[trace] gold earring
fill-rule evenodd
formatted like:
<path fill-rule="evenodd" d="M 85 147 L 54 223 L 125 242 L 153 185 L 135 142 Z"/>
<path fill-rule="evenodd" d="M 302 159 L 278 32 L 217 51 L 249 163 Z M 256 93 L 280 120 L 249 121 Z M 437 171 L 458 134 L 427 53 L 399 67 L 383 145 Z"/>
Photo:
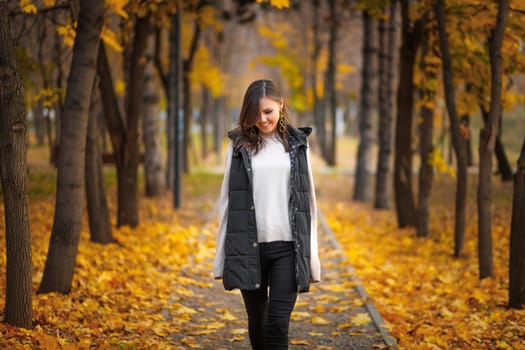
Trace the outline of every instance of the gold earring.
<path fill-rule="evenodd" d="M 286 130 L 286 126 L 284 118 L 282 116 L 282 114 L 279 120 L 279 131 L 283 134 L 284 134 Z"/>

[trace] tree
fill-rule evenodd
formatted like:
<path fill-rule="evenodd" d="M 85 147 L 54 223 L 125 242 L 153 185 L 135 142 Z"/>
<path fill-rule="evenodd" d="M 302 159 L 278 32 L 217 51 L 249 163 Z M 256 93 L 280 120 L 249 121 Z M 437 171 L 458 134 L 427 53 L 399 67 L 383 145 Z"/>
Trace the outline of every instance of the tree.
<path fill-rule="evenodd" d="M 115 241 L 112 234 L 112 230 L 104 183 L 102 157 L 100 142 L 98 107 L 99 99 L 96 98 L 96 82 L 93 87 L 92 98 L 89 115 L 86 143 L 86 161 L 85 170 L 86 198 L 91 241 L 104 244 Z"/>
<path fill-rule="evenodd" d="M 450 122 L 451 134 L 453 146 L 456 157 L 456 170 L 457 176 L 455 206 L 455 216 L 454 239 L 455 243 L 454 250 L 454 256 L 458 257 L 460 255 L 464 245 L 464 237 L 466 214 L 467 174 L 467 145 L 464 133 L 465 127 L 461 124 L 456 110 L 455 101 L 455 88 L 453 80 L 452 61 L 448 41 L 448 35 L 446 31 L 445 18 L 445 11 L 444 0 L 438 0 L 436 6 L 436 14 L 439 31 L 439 39 L 442 58 L 442 70 L 445 94 L 446 105 Z"/>
<path fill-rule="evenodd" d="M 513 191 L 512 213 L 510 239 L 509 283 L 509 307 L 519 309 L 525 304 L 525 140 L 524 138 L 517 165 L 517 171 L 514 176 Z"/>
<path fill-rule="evenodd" d="M 493 269 L 492 248 L 492 190 L 491 186 L 492 168 L 492 159 L 501 118 L 502 66 L 502 61 L 501 50 L 505 29 L 509 0 L 499 0 L 495 27 L 488 38 L 491 76 L 490 110 L 486 121 L 480 132 L 479 159 L 479 173 L 477 198 L 478 204 L 478 249 L 479 275 L 481 279 L 487 277 L 492 277 L 494 273 Z"/>
<path fill-rule="evenodd" d="M 369 201 L 371 198 L 371 189 L 368 168 L 371 164 L 372 148 L 372 121 L 374 90 L 373 85 L 375 81 L 376 72 L 377 50 L 374 46 L 375 44 L 376 31 L 375 20 L 366 8 L 363 12 L 363 39 L 362 52 L 363 62 L 361 74 L 361 82 L 360 105 L 358 118 L 359 130 L 359 143 L 357 153 L 357 160 L 354 186 L 353 199 L 361 201 Z"/>
<path fill-rule="evenodd" d="M 147 46 L 146 59 L 147 59 L 144 76 L 144 91 L 142 132 L 144 147 L 144 163 L 145 185 L 145 192 L 146 196 L 152 197 L 160 195 L 164 189 L 164 182 L 159 131 L 159 115 L 158 110 L 159 98 L 155 81 L 153 62 L 154 46 L 154 37 L 150 35 Z"/>
<path fill-rule="evenodd" d="M 0 153 L 0 172 L 4 204 L 6 239 L 6 266 L 5 321 L 11 325 L 27 328 L 32 328 L 32 269 L 31 244 L 27 198 L 26 179 L 26 138 L 25 105 L 21 77 L 19 73 L 15 56 L 15 46 L 11 34 L 6 1 L 0 0 L 0 77 Z"/>
<path fill-rule="evenodd" d="M 421 121 L 418 125 L 419 129 L 419 144 L 420 160 L 417 217 L 417 236 L 426 237 L 429 235 L 430 218 L 430 197 L 432 186 L 434 169 L 431 161 L 431 157 L 434 149 L 433 144 L 433 139 L 434 109 L 439 68 L 433 59 L 432 51 L 430 49 L 435 41 L 429 28 L 424 31 L 424 37 L 422 47 L 422 55 L 420 63 L 420 69 L 423 77 L 419 89 L 420 93 L 421 117 Z"/>
<path fill-rule="evenodd" d="M 392 139 L 393 93 L 392 89 L 393 85 L 393 57 L 396 39 L 396 29 L 394 24 L 396 15 L 396 1 L 393 0 L 390 6 L 390 10 L 388 18 L 388 22 L 383 17 L 379 21 L 379 73 L 378 101 L 379 109 L 378 138 L 378 157 L 376 177 L 374 207 L 380 209 L 385 209 L 390 207 L 389 179 L 391 170 L 390 166 L 392 149 Z"/>
<path fill-rule="evenodd" d="M 39 289 L 39 293 L 45 293 L 55 291 L 62 293 L 70 292 L 77 252 L 81 226 L 84 195 L 84 181 L 85 149 L 87 130 L 89 107 L 95 71 L 99 41 L 103 20 L 104 3 L 100 0 L 91 1 L 81 0 L 80 5 L 77 29 L 70 72 L 68 80 L 61 127 L 60 150 L 58 160 L 57 183 L 57 189 L 54 220 L 43 277 Z"/>
<path fill-rule="evenodd" d="M 138 178 L 139 150 L 139 123 L 142 112 L 142 107 L 144 88 L 144 67 L 146 61 L 144 57 L 148 36 L 152 29 L 150 22 L 150 15 L 149 11 L 135 21 L 127 74 L 128 80 L 126 87 L 126 102 L 125 107 L 126 119 L 121 112 L 113 85 L 113 80 L 111 70 L 106 52 L 105 45 L 100 44 L 98 54 L 97 69 L 100 80 L 100 90 L 105 119 L 110 135 L 117 172 L 117 191 L 118 203 L 117 226 L 128 225 L 134 227 L 139 224 L 138 203 Z"/>
<path fill-rule="evenodd" d="M 399 227 L 416 226 L 416 213 L 412 187 L 412 128 L 414 96 L 413 97 L 414 85 L 414 73 L 416 54 L 420 44 L 423 22 L 422 18 L 412 22 L 409 16 L 409 0 L 401 0 L 402 32 L 401 36 L 402 40 L 400 56 L 399 81 L 397 93 L 397 111 L 395 131 L 394 187 L 397 219 Z"/>
<path fill-rule="evenodd" d="M 337 61 L 336 52 L 337 36 L 338 18 L 336 8 L 335 0 L 329 0 L 330 18 L 330 24 L 328 48 L 328 65 L 325 77 L 325 87 L 326 95 L 328 98 L 328 107 L 331 124 L 331 128 L 330 143 L 326 145 L 326 152 L 325 157 L 329 166 L 336 166 L 336 138 L 337 120 L 336 116 L 337 108 L 337 97 L 335 83 L 336 85 L 336 67 Z"/>

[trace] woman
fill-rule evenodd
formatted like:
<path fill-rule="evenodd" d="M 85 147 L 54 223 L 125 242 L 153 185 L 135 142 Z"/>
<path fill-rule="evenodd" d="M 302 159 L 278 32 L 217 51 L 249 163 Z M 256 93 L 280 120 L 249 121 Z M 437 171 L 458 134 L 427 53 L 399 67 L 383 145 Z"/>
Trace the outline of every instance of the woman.
<path fill-rule="evenodd" d="M 231 141 L 227 151 L 225 171 L 219 202 L 219 224 L 214 271 L 215 279 L 222 278 L 225 289 L 230 290 L 237 288 L 241 290 L 248 317 L 250 341 L 253 349 L 287 349 L 290 316 L 295 304 L 298 292 L 308 292 L 310 282 L 320 282 L 320 264 L 318 255 L 316 203 L 313 179 L 309 159 L 308 145 L 306 139 L 312 128 L 296 128 L 289 123 L 286 105 L 273 82 L 269 80 L 256 80 L 248 88 L 243 99 L 238 128 L 228 133 Z"/>

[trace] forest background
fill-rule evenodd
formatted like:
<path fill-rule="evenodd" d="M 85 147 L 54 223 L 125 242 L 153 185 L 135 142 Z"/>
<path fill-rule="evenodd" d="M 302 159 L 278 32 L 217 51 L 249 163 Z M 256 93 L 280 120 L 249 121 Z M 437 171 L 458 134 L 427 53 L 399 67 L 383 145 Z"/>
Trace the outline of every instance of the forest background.
<path fill-rule="evenodd" d="M 320 190 L 334 195 L 320 204 L 350 259 L 402 347 L 524 348 L 523 306 L 525 300 L 524 93 L 523 19 L 525 8 L 520 1 L 378 1 L 337 0 L 323 1 L 205 1 L 100 1 L 0 1 L 1 112 L 0 157 L 5 217 L 1 231 L 6 241 L 1 282 L 6 298 L 1 304 L 6 323 L 1 325 L 6 345 L 101 346 L 141 346 L 141 332 L 154 331 L 156 344 L 171 344 L 167 332 L 148 312 L 158 308 L 173 287 L 167 279 L 158 279 L 154 297 L 145 291 L 144 281 L 152 281 L 139 272 L 160 248 L 170 259 L 156 259 L 153 269 L 173 272 L 200 257 L 191 250 L 205 217 L 198 214 L 213 209 L 213 197 L 195 201 L 203 193 L 217 193 L 217 176 L 208 173 L 222 169 L 226 130 L 234 128 L 244 90 L 253 79 L 271 78 L 281 86 L 297 125 L 314 125 L 315 132 L 311 140 Z M 142 309 L 146 323 L 137 323 L 140 316 L 128 314 L 129 328 L 108 316 L 103 326 L 89 318 L 101 307 L 109 312 Z M 140 232 L 147 232 L 162 248 L 134 240 Z M 61 305 L 75 321 L 59 326 L 65 313 L 55 313 Z M 120 260 L 105 253 L 134 256 L 134 261 Z M 330 191 L 332 181 L 344 186 L 344 192 Z M 388 216 L 375 227 L 366 222 Z M 116 271 L 130 279 L 127 284 L 115 276 Z M 146 300 L 125 302 L 132 294 Z M 182 315 L 187 310 L 180 308 L 171 312 Z M 129 294 L 112 294 L 122 288 Z M 177 286 L 184 295 L 184 281 Z M 82 332 L 73 329 L 82 323 Z"/>

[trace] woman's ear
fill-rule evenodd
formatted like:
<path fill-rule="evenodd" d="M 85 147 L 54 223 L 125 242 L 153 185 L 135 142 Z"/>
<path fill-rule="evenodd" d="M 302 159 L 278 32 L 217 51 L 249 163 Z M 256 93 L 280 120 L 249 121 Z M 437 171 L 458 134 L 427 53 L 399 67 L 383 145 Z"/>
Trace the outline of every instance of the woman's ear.
<path fill-rule="evenodd" d="M 283 98 L 281 98 L 279 103 L 279 107 L 281 111 L 283 110 L 284 106 L 284 102 Z"/>

